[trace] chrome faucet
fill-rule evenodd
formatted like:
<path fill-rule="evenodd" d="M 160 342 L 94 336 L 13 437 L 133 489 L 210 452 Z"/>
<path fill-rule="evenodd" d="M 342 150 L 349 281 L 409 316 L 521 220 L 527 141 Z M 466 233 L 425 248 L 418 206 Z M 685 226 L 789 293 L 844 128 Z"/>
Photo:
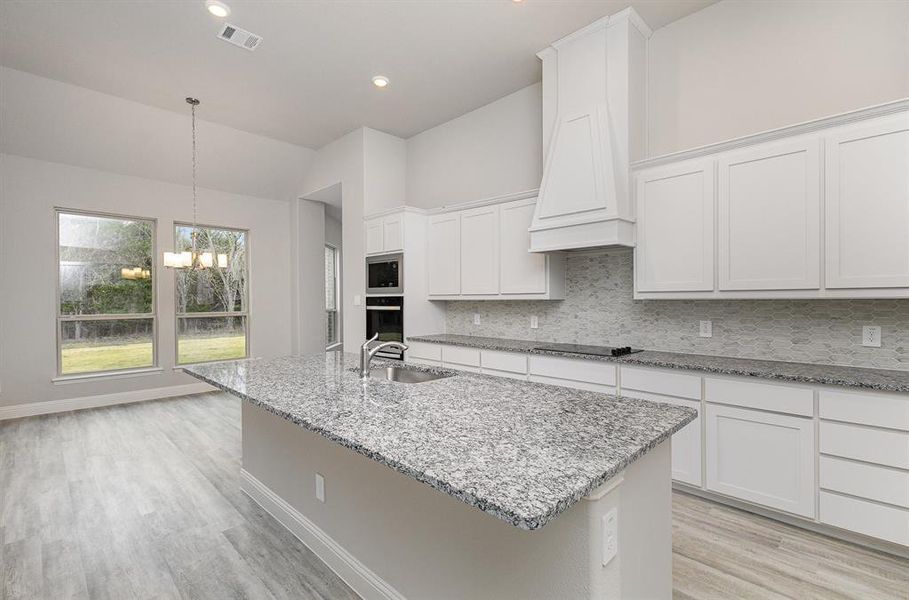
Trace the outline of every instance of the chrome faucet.
<path fill-rule="evenodd" d="M 375 354 L 382 349 L 391 347 L 406 351 L 409 347 L 401 342 L 391 341 L 382 343 L 370 349 L 369 344 L 378 339 L 378 332 L 372 338 L 368 340 L 361 346 L 360 353 L 360 367 L 359 372 L 361 379 L 365 379 L 369 377 L 371 361 Z"/>

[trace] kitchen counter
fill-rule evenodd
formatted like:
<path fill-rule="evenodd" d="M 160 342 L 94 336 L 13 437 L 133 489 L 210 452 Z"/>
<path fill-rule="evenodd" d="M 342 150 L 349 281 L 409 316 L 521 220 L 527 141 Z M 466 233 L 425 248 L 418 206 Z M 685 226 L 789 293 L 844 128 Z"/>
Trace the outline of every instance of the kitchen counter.
<path fill-rule="evenodd" d="M 666 352 L 647 350 L 643 352 L 620 357 L 604 356 L 591 356 L 536 349 L 547 342 L 450 334 L 408 336 L 407 341 L 470 347 L 491 350 L 558 356 L 590 360 L 606 361 L 648 367 L 691 370 L 724 375 L 734 375 L 803 383 L 829 385 L 892 392 L 909 393 L 909 371 L 890 370 L 728 357 Z"/>
<path fill-rule="evenodd" d="M 246 360 L 185 367 L 187 373 L 356 452 L 527 531 L 540 528 L 620 472 L 696 417 L 696 411 L 671 405 L 483 375 L 460 373 L 443 379 L 417 384 L 404 384 L 378 379 L 361 381 L 357 375 L 358 357 L 352 354 L 332 353 L 307 356 Z M 504 343 L 500 349 L 516 349 Z"/>

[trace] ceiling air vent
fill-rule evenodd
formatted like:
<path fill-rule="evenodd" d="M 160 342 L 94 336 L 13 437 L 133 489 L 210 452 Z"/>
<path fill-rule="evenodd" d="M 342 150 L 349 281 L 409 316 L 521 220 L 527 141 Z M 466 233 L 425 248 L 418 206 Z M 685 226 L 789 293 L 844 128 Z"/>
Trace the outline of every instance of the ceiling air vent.
<path fill-rule="evenodd" d="M 218 34 L 219 38 L 230 43 L 250 51 L 255 50 L 262 41 L 261 37 L 243 29 L 230 24 L 225 24 Z"/>

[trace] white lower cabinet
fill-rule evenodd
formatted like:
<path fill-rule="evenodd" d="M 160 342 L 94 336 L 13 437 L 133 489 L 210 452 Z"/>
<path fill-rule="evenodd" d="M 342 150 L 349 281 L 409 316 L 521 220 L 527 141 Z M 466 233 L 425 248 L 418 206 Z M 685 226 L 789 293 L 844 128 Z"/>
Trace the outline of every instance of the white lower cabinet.
<path fill-rule="evenodd" d="M 827 492 L 822 490 L 819 497 L 820 521 L 826 524 L 903 545 L 909 546 L 909 510 Z"/>
<path fill-rule="evenodd" d="M 529 359 L 529 380 L 540 383 L 544 383 L 607 393 L 615 393 L 617 381 L 615 363 L 582 359 L 564 358 L 560 357 L 531 355 Z"/>
<path fill-rule="evenodd" d="M 813 519 L 815 513 L 815 431 L 813 419 L 707 403 L 706 416 L 707 489 L 739 499 Z"/>

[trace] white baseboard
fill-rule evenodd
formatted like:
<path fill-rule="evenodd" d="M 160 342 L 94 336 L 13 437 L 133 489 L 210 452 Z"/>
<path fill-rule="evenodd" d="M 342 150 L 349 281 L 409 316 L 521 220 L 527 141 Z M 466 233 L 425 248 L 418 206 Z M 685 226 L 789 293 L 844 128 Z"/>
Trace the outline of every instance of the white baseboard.
<path fill-rule="evenodd" d="M 248 496 L 276 519 L 325 563 L 358 594 L 366 600 L 405 600 L 404 596 L 352 555 L 314 523 L 294 508 L 259 480 L 245 470 L 241 470 L 241 488 Z"/>
<path fill-rule="evenodd" d="M 125 392 L 30 403 L 7 406 L 0 406 L 0 421 L 10 419 L 47 414 L 122 404 L 194 394 L 212 391 L 217 389 L 205 383 L 200 382 L 188 384 L 129 391 Z"/>

